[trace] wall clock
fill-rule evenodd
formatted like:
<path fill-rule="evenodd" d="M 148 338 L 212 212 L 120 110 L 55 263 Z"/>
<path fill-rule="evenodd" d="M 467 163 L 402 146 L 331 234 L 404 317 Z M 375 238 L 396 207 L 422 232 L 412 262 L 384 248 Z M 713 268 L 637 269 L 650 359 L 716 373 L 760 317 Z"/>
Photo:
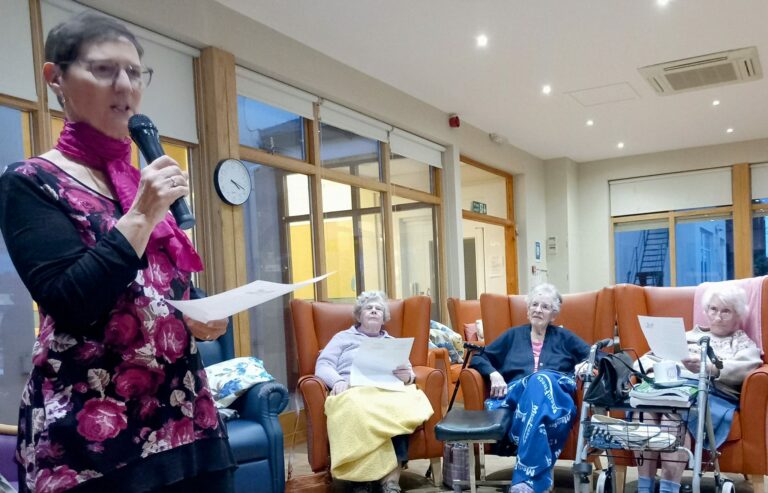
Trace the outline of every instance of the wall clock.
<path fill-rule="evenodd" d="M 230 158 L 220 161 L 217 165 L 214 172 L 214 183 L 217 193 L 224 202 L 231 205 L 241 205 L 247 201 L 251 192 L 251 179 L 250 174 L 245 164 L 239 160 Z"/>

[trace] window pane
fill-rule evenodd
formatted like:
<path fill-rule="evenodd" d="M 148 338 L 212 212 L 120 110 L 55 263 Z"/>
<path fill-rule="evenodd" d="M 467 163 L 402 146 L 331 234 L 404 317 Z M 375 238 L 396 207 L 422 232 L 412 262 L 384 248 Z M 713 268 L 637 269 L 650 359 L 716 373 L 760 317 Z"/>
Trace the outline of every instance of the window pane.
<path fill-rule="evenodd" d="M 380 181 L 380 145 L 378 141 L 357 135 L 327 124 L 321 123 L 320 127 L 321 133 L 320 157 L 324 167 L 354 175 L 372 178 Z"/>
<path fill-rule="evenodd" d="M 472 206 L 473 202 L 486 205 L 487 214 L 507 219 L 507 199 L 506 178 L 502 176 L 489 172 L 477 167 L 461 162 L 461 183 L 462 209 L 477 212 Z"/>
<path fill-rule="evenodd" d="M 753 236 L 753 276 L 760 276 L 768 274 L 768 253 L 766 250 L 766 234 L 768 234 L 768 228 L 765 227 L 768 220 L 768 211 L 764 210 L 759 210 L 754 213 L 752 224 Z"/>
<path fill-rule="evenodd" d="M 271 153 L 294 158 L 300 160 L 306 160 L 304 122 L 301 116 L 271 106 L 243 96 L 238 96 L 238 115 L 239 137 L 240 144 L 246 146 L 263 150 Z"/>
<path fill-rule="evenodd" d="M 327 280 L 329 298 L 336 301 L 350 302 L 361 292 L 367 290 L 384 290 L 386 286 L 384 258 L 384 239 L 381 204 L 381 198 L 379 193 L 333 182 L 324 179 L 322 183 L 323 193 L 324 228 L 327 272 L 337 272 Z M 373 199 L 370 205 L 362 206 L 361 197 L 367 196 Z"/>
<path fill-rule="evenodd" d="M 708 217 L 679 220 L 676 225 L 676 274 L 678 286 L 694 286 L 707 281 L 720 281 L 734 278 L 732 219 L 723 217 L 717 218 Z"/>
<path fill-rule="evenodd" d="M 419 162 L 393 153 L 390 158 L 390 179 L 392 183 L 413 189 L 430 193 L 434 192 L 433 178 L 434 174 L 434 168 L 425 163 Z"/>
<path fill-rule="evenodd" d="M 307 215 L 288 216 L 287 211 L 297 209 L 293 201 L 309 203 L 309 180 L 298 178 L 289 172 L 246 161 L 252 179 L 253 189 L 249 199 L 244 205 L 244 232 L 246 239 L 246 263 L 249 283 L 258 280 L 282 283 L 299 282 L 313 277 L 313 253 L 310 220 Z M 295 358 L 287 356 L 294 354 L 293 336 L 286 317 L 289 297 L 281 297 L 251 309 L 249 313 L 251 341 L 251 353 L 263 360 L 266 368 L 278 381 L 287 382 L 293 390 L 298 374 Z M 314 299 L 314 286 L 308 286 L 293 294 L 299 298 Z"/>
<path fill-rule="evenodd" d="M 463 219 L 464 266 L 465 270 L 465 287 L 466 299 L 477 300 L 481 293 L 507 294 L 505 255 L 505 228 L 501 226 Z"/>
<path fill-rule="evenodd" d="M 654 286 L 670 286 L 669 231 L 666 222 L 658 222 L 645 221 L 641 222 L 617 224 L 614 231 L 615 259 L 615 277 L 617 283 L 625 283 Z"/>
<path fill-rule="evenodd" d="M 15 424 L 18 420 L 18 404 L 31 367 L 31 352 L 35 336 L 36 314 L 31 297 L 19 278 L 11 261 L 4 242 L 0 234 L 0 402 L 6 403 L 0 409 L 0 423 Z M 0 173 L 9 165 L 32 155 L 30 137 L 29 114 L 15 109 L 0 106 Z"/>
<path fill-rule="evenodd" d="M 421 203 L 398 197 L 393 197 L 393 221 L 396 299 L 419 295 L 426 295 L 432 297 L 432 318 L 439 321 L 439 296 L 437 280 L 437 252 L 436 207 L 432 205 Z"/>

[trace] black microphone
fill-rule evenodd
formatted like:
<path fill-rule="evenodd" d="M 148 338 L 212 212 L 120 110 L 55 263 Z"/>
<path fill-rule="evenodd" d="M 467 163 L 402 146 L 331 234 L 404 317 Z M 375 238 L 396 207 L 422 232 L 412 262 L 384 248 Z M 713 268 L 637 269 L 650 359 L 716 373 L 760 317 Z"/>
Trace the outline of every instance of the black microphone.
<path fill-rule="evenodd" d="M 132 139 L 136 144 L 148 164 L 165 154 L 159 140 L 158 130 L 151 120 L 146 115 L 140 114 L 136 114 L 130 117 L 128 124 L 128 128 Z M 196 221 L 183 197 L 180 197 L 171 205 L 170 210 L 178 226 L 184 230 L 189 229 L 194 226 Z"/>

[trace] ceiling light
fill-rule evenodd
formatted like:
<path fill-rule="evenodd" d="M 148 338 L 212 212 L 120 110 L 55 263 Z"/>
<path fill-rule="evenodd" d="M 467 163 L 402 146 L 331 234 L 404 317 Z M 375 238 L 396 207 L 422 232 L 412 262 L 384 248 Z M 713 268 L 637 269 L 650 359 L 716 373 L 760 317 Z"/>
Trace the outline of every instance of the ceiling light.
<path fill-rule="evenodd" d="M 720 100 L 713 100 L 712 103 L 713 106 L 716 106 L 720 105 Z"/>
<path fill-rule="evenodd" d="M 663 7 L 667 6 L 670 0 L 657 0 L 657 5 L 661 7 Z"/>
<path fill-rule="evenodd" d="M 594 125 L 594 121 L 590 119 L 586 121 L 586 125 L 588 126 L 592 126 Z"/>
<path fill-rule="evenodd" d="M 476 37 L 476 43 L 477 47 L 486 47 L 488 43 L 488 38 L 486 35 L 482 34 Z"/>
<path fill-rule="evenodd" d="M 624 148 L 624 142 L 620 142 L 617 144 L 617 148 L 622 149 Z"/>
<path fill-rule="evenodd" d="M 542 88 L 542 93 L 546 95 L 550 94 L 552 89 L 550 85 L 544 85 Z"/>
<path fill-rule="evenodd" d="M 729 134 L 734 132 L 734 129 L 732 128 L 728 128 L 726 131 L 726 133 L 730 133 Z"/>

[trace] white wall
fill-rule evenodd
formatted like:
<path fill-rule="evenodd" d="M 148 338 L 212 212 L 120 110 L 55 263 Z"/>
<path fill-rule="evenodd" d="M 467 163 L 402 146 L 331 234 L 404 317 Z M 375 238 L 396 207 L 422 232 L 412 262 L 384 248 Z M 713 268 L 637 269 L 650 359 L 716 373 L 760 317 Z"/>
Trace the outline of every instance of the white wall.
<path fill-rule="evenodd" d="M 576 200 L 578 188 L 577 177 L 577 164 L 568 157 L 545 161 L 546 189 L 546 216 L 547 228 L 545 241 L 542 245 L 543 253 L 546 257 L 549 282 L 553 283 L 563 293 L 571 292 L 571 284 L 575 277 L 574 272 L 575 262 L 574 255 L 575 248 L 571 248 L 570 236 L 576 234 L 577 229 L 578 215 L 576 209 Z M 556 237 L 556 250 L 554 254 L 549 251 L 547 240 L 552 236 Z"/>
<path fill-rule="evenodd" d="M 727 166 L 738 163 L 753 163 L 766 161 L 768 157 L 768 138 L 737 143 L 693 148 L 582 163 L 578 165 L 578 200 L 575 208 L 578 212 L 578 226 L 570 236 L 570 241 L 578 250 L 578 261 L 571 260 L 572 269 L 577 273 L 571 284 L 571 291 L 581 291 L 598 289 L 614 282 L 610 248 L 611 244 L 608 180 Z"/>
<path fill-rule="evenodd" d="M 361 112 L 448 147 L 444 169 L 447 175 L 444 184 L 452 185 L 459 170 L 458 153 L 515 175 L 516 211 L 519 219 L 518 258 L 521 291 L 527 288 L 533 256 L 533 241 L 545 241 L 542 160 L 508 144 L 494 144 L 488 137 L 488 131 L 477 129 L 466 123 L 456 130 L 448 126 L 446 113 L 324 55 L 267 27 L 210 0 L 134 0 L 130 2 L 115 0 L 82 0 L 85 4 L 196 47 L 217 46 L 235 55 L 238 64 Z M 447 226 L 448 277 L 449 296 L 459 296 L 463 283 L 459 282 L 462 259 L 460 226 L 453 210 L 445 216 L 449 222 Z M 452 200 L 460 200 L 460 195 L 452 198 L 450 190 L 446 197 Z M 159 74 L 163 67 L 154 67 Z M 447 204 L 449 210 L 455 204 Z"/>

